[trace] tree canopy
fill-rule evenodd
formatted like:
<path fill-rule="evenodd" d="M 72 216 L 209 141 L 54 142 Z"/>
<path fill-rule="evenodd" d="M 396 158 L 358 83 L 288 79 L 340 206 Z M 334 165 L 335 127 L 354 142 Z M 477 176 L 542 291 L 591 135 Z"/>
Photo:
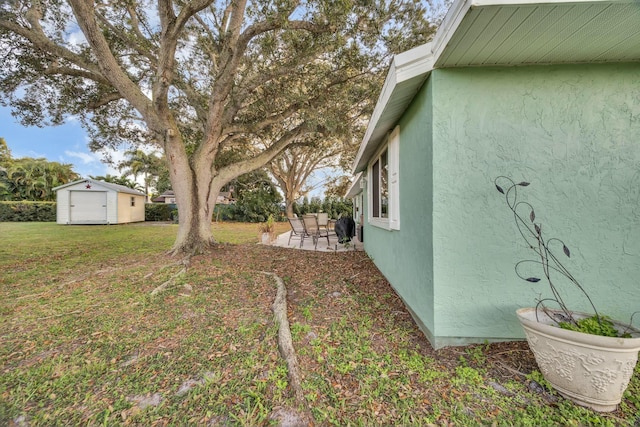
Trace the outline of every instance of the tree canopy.
<path fill-rule="evenodd" d="M 109 0 L 11 0 L 0 4 L 0 43 L 5 53 L 4 66 L 0 68 L 0 104 L 10 106 L 23 125 L 54 125 L 76 116 L 90 133 L 92 150 L 127 144 L 152 143 L 166 155 L 171 183 L 177 199 L 180 220 L 174 253 L 190 253 L 210 247 L 212 241 L 210 222 L 219 188 L 239 175 L 264 166 L 290 145 L 312 145 L 321 135 L 350 135 L 353 118 L 368 115 L 376 98 L 391 55 L 426 41 L 434 30 L 425 17 L 424 4 L 410 0 L 322 0 L 306 2 L 295 0 Z"/>
<path fill-rule="evenodd" d="M 56 187 L 78 179 L 79 175 L 72 169 L 72 165 L 49 161 L 43 158 L 13 158 L 5 140 L 0 137 L 0 200 L 15 201 L 55 201 L 56 196 L 52 189 Z"/>
<path fill-rule="evenodd" d="M 304 196 L 310 191 L 314 189 L 312 184 L 308 182 L 311 175 L 320 169 L 337 166 L 339 156 L 345 150 L 341 144 L 329 143 L 321 147 L 307 146 L 294 146 L 287 150 L 269 164 L 269 169 L 283 193 L 285 198 L 286 214 L 289 218 L 294 215 L 293 205 L 296 200 Z"/>
<path fill-rule="evenodd" d="M 116 176 L 109 174 L 102 176 L 90 176 L 90 178 L 96 180 L 121 185 L 127 187 L 140 191 L 144 191 L 143 187 L 135 181 L 130 179 L 125 176 Z"/>

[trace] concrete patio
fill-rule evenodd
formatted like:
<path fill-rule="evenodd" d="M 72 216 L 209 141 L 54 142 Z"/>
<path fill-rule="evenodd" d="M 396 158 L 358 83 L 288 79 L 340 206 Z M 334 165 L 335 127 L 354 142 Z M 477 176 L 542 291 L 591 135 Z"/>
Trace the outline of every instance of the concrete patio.
<path fill-rule="evenodd" d="M 359 250 L 363 250 L 363 243 L 359 241 L 354 236 L 348 244 L 340 244 L 336 235 L 331 233 L 329 236 L 329 245 L 325 236 L 319 240 L 316 248 L 311 237 L 306 237 L 301 248 L 300 243 L 300 239 L 296 236 L 292 237 L 289 244 L 290 231 L 278 235 L 277 239 L 270 244 L 273 246 L 284 247 L 293 249 L 314 250 L 325 252 L 339 252 Z"/>

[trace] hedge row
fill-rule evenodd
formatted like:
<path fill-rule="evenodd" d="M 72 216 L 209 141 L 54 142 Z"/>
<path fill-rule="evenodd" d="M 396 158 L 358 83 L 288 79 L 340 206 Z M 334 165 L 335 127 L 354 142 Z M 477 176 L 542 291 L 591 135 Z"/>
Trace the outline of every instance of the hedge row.
<path fill-rule="evenodd" d="M 0 201 L 0 222 L 56 222 L 56 202 L 16 201 Z M 230 220 L 256 222 L 262 222 L 267 220 L 268 213 L 248 215 L 245 211 L 243 205 L 217 205 L 212 219 L 217 220 Z M 145 221 L 177 221 L 178 215 L 176 204 L 145 204 Z M 283 216 L 282 212 L 278 212 L 273 216 L 278 220 L 283 220 Z M 278 206 L 274 204 L 274 210 L 279 210 Z"/>
<path fill-rule="evenodd" d="M 56 202 L 20 201 L 0 201 L 0 222 L 52 222 L 56 221 Z"/>
<path fill-rule="evenodd" d="M 150 204 L 149 203 L 145 205 L 145 221 L 176 221 L 178 217 L 177 208 L 176 204 L 162 204 L 158 203 Z"/>
<path fill-rule="evenodd" d="M 56 202 L 18 201 L 0 201 L 0 222 L 56 222 Z M 168 221 L 177 220 L 177 210 L 175 204 L 145 204 L 145 221 Z"/>

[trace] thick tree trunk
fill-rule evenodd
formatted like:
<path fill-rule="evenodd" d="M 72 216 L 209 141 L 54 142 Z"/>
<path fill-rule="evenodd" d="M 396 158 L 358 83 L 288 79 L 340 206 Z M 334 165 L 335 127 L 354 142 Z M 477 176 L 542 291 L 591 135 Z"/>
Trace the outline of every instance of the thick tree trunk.
<path fill-rule="evenodd" d="M 211 166 L 207 166 L 205 162 L 189 162 L 186 152 L 178 144 L 167 144 L 166 151 L 172 186 L 176 196 L 176 202 L 178 207 L 179 223 L 176 240 L 170 252 L 174 255 L 189 255 L 201 253 L 211 248 L 215 241 L 212 234 L 211 224 L 213 209 L 219 188 L 213 188 Z"/>
<path fill-rule="evenodd" d="M 171 250 L 172 255 L 189 255 L 202 253 L 210 249 L 215 242 L 211 229 L 211 216 L 205 214 L 211 210 L 202 207 L 194 198 L 188 198 L 181 202 L 176 192 L 176 200 L 178 205 L 179 221 L 179 225 L 176 240 Z"/>
<path fill-rule="evenodd" d="M 286 216 L 290 218 L 294 216 L 294 214 L 293 205 L 295 201 L 287 194 L 285 194 L 285 198 Z"/>

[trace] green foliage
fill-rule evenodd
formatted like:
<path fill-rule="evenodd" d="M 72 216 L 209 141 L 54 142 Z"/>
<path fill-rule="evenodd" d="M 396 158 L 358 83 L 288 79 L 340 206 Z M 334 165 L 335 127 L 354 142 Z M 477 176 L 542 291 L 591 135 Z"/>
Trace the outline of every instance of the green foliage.
<path fill-rule="evenodd" d="M 145 221 L 170 221 L 175 219 L 177 208 L 175 204 L 149 203 L 145 204 Z"/>
<path fill-rule="evenodd" d="M 4 138 L 0 137 L 0 165 L 11 160 L 12 157 L 11 152 Z"/>
<path fill-rule="evenodd" d="M 213 221 L 230 221 L 234 220 L 235 208 L 235 204 L 216 204 L 215 209 L 214 207 Z"/>
<path fill-rule="evenodd" d="M 276 220 L 280 222 L 283 218 L 281 205 L 282 203 L 282 197 L 275 186 L 263 170 L 258 170 L 241 176 L 234 181 L 234 185 L 235 203 L 227 205 L 217 205 L 214 214 L 214 219 L 219 220 L 226 220 L 246 222 L 266 222 L 270 215 Z"/>
<path fill-rule="evenodd" d="M 237 221 L 248 222 L 265 222 L 270 215 L 280 218 L 282 217 L 280 202 L 281 198 L 277 192 L 273 189 L 259 189 L 255 191 L 248 192 L 239 197 L 234 205 L 234 210 L 233 219 Z"/>
<path fill-rule="evenodd" d="M 236 202 L 228 205 L 217 204 L 215 208 L 213 221 L 263 222 L 267 221 L 270 215 L 278 222 L 285 221 L 280 194 L 273 194 L 274 188 L 267 190 L 253 190 L 249 192 L 240 192 Z M 307 213 L 327 212 L 330 218 L 337 218 L 351 215 L 352 209 L 352 203 L 349 199 L 330 197 L 323 200 L 313 197 L 310 202 L 305 197 L 306 203 L 294 204 L 294 213 L 300 216 Z M 272 184 L 267 184 L 265 188 L 272 186 Z"/>
<path fill-rule="evenodd" d="M 56 221 L 56 202 L 42 202 L 24 201 L 20 202 L 0 201 L 0 222 L 49 222 Z"/>
<path fill-rule="evenodd" d="M 0 168 L 0 200 L 6 200 L 55 201 L 56 196 L 53 188 L 78 179 L 79 175 L 72 170 L 72 165 L 49 161 L 43 158 L 24 158 L 14 159 L 10 157 L 10 153 L 7 148 L 1 155 Z"/>
<path fill-rule="evenodd" d="M 263 233 L 274 233 L 275 231 L 275 222 L 273 214 L 269 214 L 266 222 L 260 224 L 259 227 L 259 231 Z"/>
<path fill-rule="evenodd" d="M 327 212 L 330 218 L 338 219 L 339 217 L 350 216 L 353 208 L 351 199 L 346 199 L 342 197 L 328 197 L 322 200 L 314 196 L 310 201 L 307 197 L 304 197 L 302 202 L 294 204 L 294 212 L 299 216 L 309 213 L 323 212 Z"/>
<path fill-rule="evenodd" d="M 608 337 L 616 337 L 631 338 L 631 335 L 627 333 L 621 335 L 615 327 L 613 323 L 608 316 L 601 316 L 596 315 L 582 319 L 577 319 L 575 323 L 565 322 L 560 322 L 559 326 L 564 329 L 590 334 Z"/>
<path fill-rule="evenodd" d="M 325 186 L 325 195 L 328 197 L 340 198 L 344 196 L 351 185 L 351 176 L 344 175 L 335 178 Z"/>
<path fill-rule="evenodd" d="M 452 385 L 456 387 L 461 387 L 465 386 L 472 387 L 477 386 L 483 383 L 484 379 L 481 373 L 477 370 L 471 367 L 465 366 L 458 366 L 455 370 L 455 376 L 451 380 Z"/>
<path fill-rule="evenodd" d="M 160 178 L 168 176 L 168 171 L 165 159 L 155 151 L 148 154 L 139 149 L 133 149 L 125 151 L 126 160 L 121 161 L 118 165 L 118 169 L 123 173 L 123 177 L 132 176 L 134 183 L 138 176 L 142 176 L 144 184 L 144 191 L 148 196 L 150 188 L 155 188 L 158 192 L 158 182 Z M 168 188 L 162 188 L 163 192 Z M 164 183 L 160 187 L 164 187 Z"/>
<path fill-rule="evenodd" d="M 123 176 L 116 176 L 108 174 L 104 176 L 90 176 L 91 180 L 92 179 L 120 185 L 140 191 L 144 191 L 144 188 L 134 181 Z"/>

